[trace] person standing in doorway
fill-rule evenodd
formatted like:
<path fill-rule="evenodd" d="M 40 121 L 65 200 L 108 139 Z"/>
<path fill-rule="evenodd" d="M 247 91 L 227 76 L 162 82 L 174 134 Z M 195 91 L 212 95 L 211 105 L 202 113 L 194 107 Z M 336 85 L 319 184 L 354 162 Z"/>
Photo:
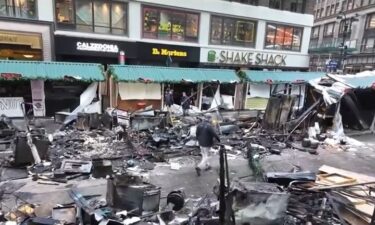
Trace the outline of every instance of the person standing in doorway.
<path fill-rule="evenodd" d="M 184 92 L 182 93 L 181 104 L 183 112 L 183 116 L 187 116 L 188 115 L 188 111 L 190 108 L 190 101 L 191 103 L 190 96 L 189 98 L 186 94 L 186 92 Z"/>
<path fill-rule="evenodd" d="M 170 108 L 174 103 L 173 94 L 173 90 L 169 90 L 169 92 L 168 90 L 165 96 L 165 104 L 169 113 L 170 110 Z"/>
<path fill-rule="evenodd" d="M 220 138 L 215 131 L 213 127 L 208 120 L 204 120 L 204 121 L 200 123 L 197 127 L 196 133 L 196 137 L 198 141 L 201 151 L 202 158 L 199 164 L 197 165 L 196 170 L 198 176 L 200 176 L 202 170 L 208 170 L 211 168 L 209 162 L 209 156 L 211 148 L 212 147 L 214 143 L 214 139 L 215 139 L 219 142 L 220 142 Z"/>

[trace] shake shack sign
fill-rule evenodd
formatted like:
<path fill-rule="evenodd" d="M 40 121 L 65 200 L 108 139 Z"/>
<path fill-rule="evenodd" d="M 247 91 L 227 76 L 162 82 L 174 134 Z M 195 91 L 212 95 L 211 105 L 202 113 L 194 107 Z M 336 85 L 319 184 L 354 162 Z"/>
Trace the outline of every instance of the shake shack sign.
<path fill-rule="evenodd" d="M 287 55 L 281 54 L 263 53 L 247 51 L 242 51 L 220 50 L 221 51 L 215 50 L 208 50 L 207 55 L 207 62 L 210 63 L 228 64 L 249 65 L 253 65 L 276 66 L 286 66 L 286 61 Z"/>

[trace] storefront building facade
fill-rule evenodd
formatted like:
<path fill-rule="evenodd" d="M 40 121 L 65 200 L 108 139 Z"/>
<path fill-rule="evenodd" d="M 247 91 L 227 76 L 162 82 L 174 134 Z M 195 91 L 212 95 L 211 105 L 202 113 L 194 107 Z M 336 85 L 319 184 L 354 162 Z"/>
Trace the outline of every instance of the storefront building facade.
<path fill-rule="evenodd" d="M 341 72 L 351 74 L 374 69 L 375 57 L 375 1 L 371 0 L 342 1 L 336 0 L 332 0 L 325 2 L 317 2 L 316 6 L 314 10 L 315 20 L 314 26 L 312 30 L 309 50 L 310 54 L 310 71 L 336 72 Z"/>
<path fill-rule="evenodd" d="M 55 36 L 57 40 L 62 37 L 90 39 L 93 44 L 117 44 L 119 52 L 124 50 L 127 64 L 167 66 L 190 67 L 209 67 L 230 68 L 241 67 L 259 69 L 266 69 L 304 70 L 308 68 L 308 56 L 307 52 L 310 34 L 313 21 L 313 16 L 309 14 L 310 1 L 298 0 L 269 1 L 253 2 L 246 4 L 221 0 L 212 1 L 216 4 L 202 3 L 197 0 L 188 1 L 154 0 L 127 1 L 123 0 L 104 1 L 98 0 L 55 0 L 55 19 L 56 27 Z M 60 57 L 57 50 L 57 58 L 66 61 L 93 61 L 80 51 L 82 57 Z M 100 58 L 93 62 L 109 63 Z M 111 63 L 119 58 L 113 54 Z M 61 42 L 56 41 L 56 48 L 58 49 Z M 104 52 L 96 52 L 99 57 Z M 132 53 L 135 44 L 136 54 Z M 217 56 L 213 59 L 214 51 Z M 197 48 L 200 52 L 197 57 Z"/>
<path fill-rule="evenodd" d="M 49 1 L 35 0 L 15 0 L 13 1 L 0 1 L 0 53 L 0 59 L 19 60 L 45 60 L 49 61 L 54 59 L 53 46 L 53 24 L 54 18 L 52 9 L 53 3 Z"/>

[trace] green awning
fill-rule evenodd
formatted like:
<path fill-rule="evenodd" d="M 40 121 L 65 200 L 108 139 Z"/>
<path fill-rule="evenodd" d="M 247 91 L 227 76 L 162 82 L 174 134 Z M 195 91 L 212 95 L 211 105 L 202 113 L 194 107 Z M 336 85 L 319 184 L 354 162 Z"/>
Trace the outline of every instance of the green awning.
<path fill-rule="evenodd" d="M 278 71 L 265 71 L 245 70 L 248 80 L 252 83 L 307 83 L 309 80 L 318 78 L 322 77 L 326 74 L 322 72 L 300 72 Z"/>
<path fill-rule="evenodd" d="M 83 63 L 57 62 L 33 61 L 22 61 L 4 60 L 0 60 L 0 79 L 10 79 L 14 78 L 25 79 L 34 79 L 57 80 L 61 80 L 67 78 L 74 78 L 78 80 L 89 81 L 104 81 L 104 70 L 103 66 L 99 64 Z"/>
<path fill-rule="evenodd" d="M 184 81 L 197 83 L 218 81 L 222 83 L 229 83 L 240 82 L 234 70 L 218 69 L 187 68 L 169 67 L 144 66 L 124 65 L 110 65 L 109 70 L 112 76 L 118 81 L 131 82 L 135 82 L 143 80 L 148 80 L 152 82 L 157 82 L 159 83 L 164 82 L 179 83 Z"/>

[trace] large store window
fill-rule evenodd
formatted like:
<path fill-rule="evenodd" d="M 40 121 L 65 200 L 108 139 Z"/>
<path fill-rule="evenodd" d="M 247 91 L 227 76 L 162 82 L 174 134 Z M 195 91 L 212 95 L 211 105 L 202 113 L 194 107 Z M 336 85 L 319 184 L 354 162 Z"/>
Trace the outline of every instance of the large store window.
<path fill-rule="evenodd" d="M 362 52 L 374 52 L 375 50 L 375 37 L 370 37 L 372 38 L 364 38 L 363 41 L 362 48 Z"/>
<path fill-rule="evenodd" d="M 371 14 L 367 16 L 366 29 L 375 29 L 375 14 Z"/>
<path fill-rule="evenodd" d="M 294 51 L 300 51 L 302 41 L 302 37 L 303 29 L 301 28 L 282 25 L 274 24 L 267 24 L 266 38 L 265 49 L 287 50 Z"/>
<path fill-rule="evenodd" d="M 57 23 L 60 28 L 76 29 L 77 30 L 86 32 L 107 33 L 117 34 L 119 35 L 127 33 L 127 7 L 126 3 L 114 1 L 90 0 L 56 0 L 56 17 Z"/>
<path fill-rule="evenodd" d="M 324 27 L 323 35 L 326 36 L 332 36 L 334 32 L 335 24 L 336 23 L 328 23 L 330 24 L 325 24 Z"/>
<path fill-rule="evenodd" d="M 313 27 L 312 30 L 311 34 L 311 38 L 319 38 L 320 28 L 320 26 L 315 26 L 317 27 Z"/>
<path fill-rule="evenodd" d="M 0 0 L 0 16 L 15 17 L 19 18 L 36 19 L 37 17 L 37 0 Z"/>
<path fill-rule="evenodd" d="M 232 45 L 254 47 L 255 45 L 256 29 L 256 25 L 257 25 L 255 21 L 245 20 L 232 18 L 228 18 L 216 16 L 212 16 L 211 20 L 210 43 L 213 44 L 228 45 Z"/>
<path fill-rule="evenodd" d="M 285 10 L 293 12 L 304 13 L 305 10 L 306 0 L 269 0 L 269 7 L 271 8 Z"/>
<path fill-rule="evenodd" d="M 269 0 L 269 7 L 271 8 L 278 9 L 282 9 L 282 0 Z"/>
<path fill-rule="evenodd" d="M 196 42 L 198 41 L 199 21 L 199 15 L 194 13 L 190 13 L 179 11 L 167 9 L 162 9 L 150 7 L 143 7 L 143 37 L 146 38 L 158 39 L 178 41 Z"/>

